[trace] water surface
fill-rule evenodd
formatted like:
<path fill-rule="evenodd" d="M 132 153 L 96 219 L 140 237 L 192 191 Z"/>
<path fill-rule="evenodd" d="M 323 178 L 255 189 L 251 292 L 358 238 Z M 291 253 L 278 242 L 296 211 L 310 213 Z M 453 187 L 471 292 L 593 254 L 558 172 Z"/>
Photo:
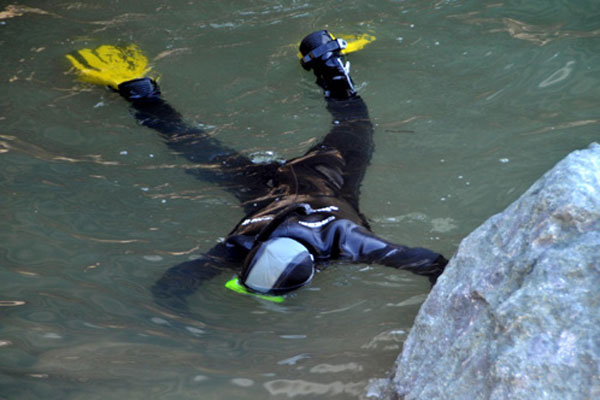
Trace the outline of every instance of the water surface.
<path fill-rule="evenodd" d="M 80 48 L 109 44 L 138 44 L 151 59 L 166 98 L 192 123 L 202 123 L 221 140 L 244 152 L 273 151 L 284 158 L 300 155 L 328 131 L 330 119 L 312 75 L 302 70 L 296 58 L 296 45 L 306 33 L 326 27 L 335 33 L 373 33 L 378 41 L 351 57 L 353 77 L 376 125 L 376 152 L 363 186 L 361 205 L 375 232 L 390 240 L 452 254 L 462 238 L 493 214 L 501 211 L 562 157 L 598 139 L 600 5 L 595 1 L 324 1 L 88 1 L 35 1 L 16 7 L 4 6 L 0 21 L 0 200 L 3 212 L 0 243 L 0 399 L 190 398 L 219 399 L 362 397 L 368 378 L 386 376 L 430 287 L 423 278 L 375 265 L 335 265 L 319 274 L 312 284 L 278 305 L 235 294 L 222 288 L 229 275 L 216 278 L 190 299 L 192 317 L 174 316 L 153 303 L 148 288 L 171 266 L 200 254 L 229 232 L 244 214 L 232 196 L 185 173 L 191 164 L 169 152 L 156 134 L 136 124 L 123 100 L 110 91 L 78 82 L 63 55 Z"/>

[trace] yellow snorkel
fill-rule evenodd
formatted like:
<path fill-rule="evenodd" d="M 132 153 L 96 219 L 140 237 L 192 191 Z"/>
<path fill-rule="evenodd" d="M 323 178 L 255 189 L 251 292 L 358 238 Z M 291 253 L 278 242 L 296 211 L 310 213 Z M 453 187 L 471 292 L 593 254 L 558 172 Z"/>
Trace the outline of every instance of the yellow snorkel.
<path fill-rule="evenodd" d="M 141 51 L 136 45 L 132 44 L 125 47 L 118 47 L 110 45 L 102 45 L 93 50 L 85 48 L 66 56 L 76 70 L 81 80 L 89 83 L 108 86 L 116 90 L 121 83 L 135 79 L 144 77 L 151 69 L 148 65 L 148 61 Z"/>

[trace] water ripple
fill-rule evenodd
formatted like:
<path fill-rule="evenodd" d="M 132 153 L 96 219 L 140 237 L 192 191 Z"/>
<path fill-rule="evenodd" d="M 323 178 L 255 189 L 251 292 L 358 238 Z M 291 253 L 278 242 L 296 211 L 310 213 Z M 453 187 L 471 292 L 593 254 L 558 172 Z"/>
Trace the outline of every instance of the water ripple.
<path fill-rule="evenodd" d="M 335 381 L 328 383 L 313 382 L 297 379 L 277 379 L 265 383 L 264 386 L 270 395 L 275 396 L 297 397 L 298 396 L 335 396 L 345 394 L 345 395 L 358 396 L 363 393 L 366 382 L 350 382 L 346 383 L 339 381 Z"/>
<path fill-rule="evenodd" d="M 486 17 L 482 11 L 471 11 L 466 13 L 449 15 L 448 17 L 462 22 L 467 24 L 480 25 L 501 25 L 501 27 L 488 29 L 490 33 L 505 32 L 515 39 L 524 40 L 539 46 L 544 46 L 554 41 L 562 39 L 595 38 L 600 36 L 600 29 L 590 30 L 572 30 L 562 29 L 564 23 L 559 23 L 551 25 L 544 25 L 528 23 L 515 18 L 499 17 Z"/>

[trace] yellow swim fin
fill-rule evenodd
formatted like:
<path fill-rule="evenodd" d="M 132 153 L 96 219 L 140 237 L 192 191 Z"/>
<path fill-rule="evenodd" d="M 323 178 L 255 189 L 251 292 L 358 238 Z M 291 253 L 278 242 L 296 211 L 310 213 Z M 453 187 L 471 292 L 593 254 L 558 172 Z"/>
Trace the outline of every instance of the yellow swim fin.
<path fill-rule="evenodd" d="M 148 65 L 148 61 L 141 51 L 138 46 L 133 44 L 125 47 L 118 47 L 110 45 L 102 45 L 93 50 L 85 48 L 78 51 L 74 54 L 67 54 L 66 57 L 77 71 L 82 81 L 100 85 L 106 85 L 116 89 L 120 83 L 131 80 L 144 77 L 151 69 Z"/>

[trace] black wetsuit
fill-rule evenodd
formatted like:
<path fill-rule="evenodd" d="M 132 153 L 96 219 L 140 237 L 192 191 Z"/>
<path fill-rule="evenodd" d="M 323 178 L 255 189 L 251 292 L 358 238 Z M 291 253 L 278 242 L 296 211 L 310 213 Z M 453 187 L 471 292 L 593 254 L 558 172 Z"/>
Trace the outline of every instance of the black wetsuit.
<path fill-rule="evenodd" d="M 375 263 L 408 270 L 429 277 L 432 282 L 440 275 L 447 261 L 439 254 L 423 248 L 411 248 L 391 243 L 375 236 L 370 230 L 366 218 L 359 212 L 359 188 L 373 150 L 373 129 L 365 102 L 358 96 L 338 100 L 327 98 L 327 107 L 333 118 L 333 127 L 323 140 L 300 157 L 292 159 L 284 163 L 256 164 L 243 155 L 227 147 L 201 130 L 187 125 L 179 113 L 163 100 L 155 83 L 146 78 L 120 86 L 120 94 L 131 102 L 137 120 L 143 125 L 158 131 L 166 140 L 167 146 L 193 162 L 217 164 L 219 168 L 201 168 L 189 171 L 202 179 L 225 184 L 226 189 L 236 196 L 243 206 L 247 215 L 230 233 L 224 242 L 218 244 L 201 257 L 172 267 L 154 284 L 153 293 L 158 303 L 184 309 L 186 297 L 194 292 L 202 282 L 225 270 L 240 269 L 246 257 L 256 242 L 276 237 L 289 237 L 302 243 L 313 255 L 318 266 L 333 259 L 365 263 Z"/>

